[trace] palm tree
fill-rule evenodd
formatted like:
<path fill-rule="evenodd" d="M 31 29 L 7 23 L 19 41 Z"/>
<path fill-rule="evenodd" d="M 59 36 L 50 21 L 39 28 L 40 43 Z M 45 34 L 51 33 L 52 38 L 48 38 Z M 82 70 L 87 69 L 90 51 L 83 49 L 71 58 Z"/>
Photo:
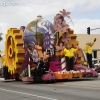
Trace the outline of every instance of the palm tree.
<path fill-rule="evenodd" d="M 3 39 L 2 37 L 3 33 L 0 33 L 0 41 L 4 40 Z"/>

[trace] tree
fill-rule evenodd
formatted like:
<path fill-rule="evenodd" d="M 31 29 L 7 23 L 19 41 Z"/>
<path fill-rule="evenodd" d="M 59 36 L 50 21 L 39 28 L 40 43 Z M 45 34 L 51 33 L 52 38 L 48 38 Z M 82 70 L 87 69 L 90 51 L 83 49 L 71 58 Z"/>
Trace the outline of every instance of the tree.
<path fill-rule="evenodd" d="M 3 39 L 2 37 L 3 33 L 0 33 L 0 41 L 4 40 Z"/>

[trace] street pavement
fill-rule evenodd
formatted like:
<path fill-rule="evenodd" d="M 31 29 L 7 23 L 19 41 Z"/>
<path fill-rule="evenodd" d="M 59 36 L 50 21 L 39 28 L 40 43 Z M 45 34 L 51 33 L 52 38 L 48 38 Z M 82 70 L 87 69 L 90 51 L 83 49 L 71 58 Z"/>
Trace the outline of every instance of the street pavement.
<path fill-rule="evenodd" d="M 37 84 L 30 83 L 24 82 L 16 82 L 12 80 L 8 81 L 0 80 L 0 100 L 100 100 L 100 76 L 97 78 L 81 79 L 77 79 L 62 81 L 50 84 L 39 83 Z"/>

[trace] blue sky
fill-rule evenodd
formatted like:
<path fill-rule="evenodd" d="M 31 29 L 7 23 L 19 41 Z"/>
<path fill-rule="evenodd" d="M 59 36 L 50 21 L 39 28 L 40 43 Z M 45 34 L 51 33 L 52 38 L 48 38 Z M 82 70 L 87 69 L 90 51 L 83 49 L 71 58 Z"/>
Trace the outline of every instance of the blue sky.
<path fill-rule="evenodd" d="M 0 50 L 2 48 L 4 48 L 5 35 L 7 31 L 8 28 L 17 27 L 15 28 L 20 28 L 21 25 L 27 26 L 28 23 L 37 18 L 35 16 L 42 15 L 44 19 L 48 20 L 53 23 L 54 16 L 58 13 L 59 13 L 60 10 L 65 9 L 70 12 L 71 12 L 71 15 L 70 15 L 73 21 L 74 25 L 73 27 L 72 23 L 69 23 L 70 27 L 71 28 L 73 29 L 75 34 L 86 34 L 87 32 L 87 27 L 96 28 L 100 27 L 100 0 L 0 0 L 0 13 L 1 11 L 0 18 L 0 33 L 1 31 L 4 35 L 3 34 L 4 39 L 0 44 L 2 47 L 0 45 Z M 93 34 L 100 34 L 100 30 L 96 30 L 91 32 Z M 3 6 L 3 3 L 7 4 L 5 5 L 7 6 Z M 66 19 L 66 22 L 70 21 L 68 20 L 70 19 Z M 19 5 L 14 5 L 16 2 Z M 11 2 L 13 5 L 10 5 Z"/>

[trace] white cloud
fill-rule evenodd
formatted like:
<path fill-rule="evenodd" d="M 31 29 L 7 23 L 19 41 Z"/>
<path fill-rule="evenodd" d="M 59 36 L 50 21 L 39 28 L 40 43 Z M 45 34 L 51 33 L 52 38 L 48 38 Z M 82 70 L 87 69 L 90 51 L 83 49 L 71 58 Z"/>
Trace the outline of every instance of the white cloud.
<path fill-rule="evenodd" d="M 53 19 L 56 13 L 60 13 L 58 12 L 63 9 L 63 8 L 67 10 L 67 11 L 71 11 L 72 14 L 83 14 L 83 15 L 87 13 L 91 12 L 97 9 L 100 9 L 100 0 L 17 0 L 15 1 L 19 3 L 19 6 L 4 6 L 6 7 L 0 6 L 0 13 L 1 11 L 0 18 L 0 32 L 3 32 L 5 35 L 8 28 L 15 27 L 19 28 L 21 25 L 25 25 L 25 26 L 31 21 L 35 19 L 37 15 L 41 15 L 46 19 L 51 21 L 52 23 L 53 21 Z M 70 22 L 71 28 L 73 28 L 76 34 L 77 33 L 86 33 L 87 31 L 87 27 L 98 28 L 96 27 L 100 26 L 100 21 L 99 19 L 95 19 L 91 20 L 92 19 L 85 19 L 85 18 L 78 20 L 80 19 L 76 19 L 73 17 L 74 24 L 74 28 Z M 0 0 L 0 2 L 6 2 L 7 4 L 7 0 Z M 100 33 L 98 29 L 97 31 L 92 32 L 94 33 Z M 0 44 L 1 45 L 3 46 L 4 41 L 3 40 Z M 9 0 L 9 2 L 13 2 L 13 0 Z M 2 47 L 0 46 L 0 48 L 5 48 L 3 47 Z"/>
<path fill-rule="evenodd" d="M 100 0 L 94 0 L 96 1 L 92 0 L 85 0 L 83 1 L 88 1 L 86 4 L 86 5 L 83 10 L 83 12 L 87 12 L 87 13 L 94 10 L 99 9 L 100 9 Z"/>

